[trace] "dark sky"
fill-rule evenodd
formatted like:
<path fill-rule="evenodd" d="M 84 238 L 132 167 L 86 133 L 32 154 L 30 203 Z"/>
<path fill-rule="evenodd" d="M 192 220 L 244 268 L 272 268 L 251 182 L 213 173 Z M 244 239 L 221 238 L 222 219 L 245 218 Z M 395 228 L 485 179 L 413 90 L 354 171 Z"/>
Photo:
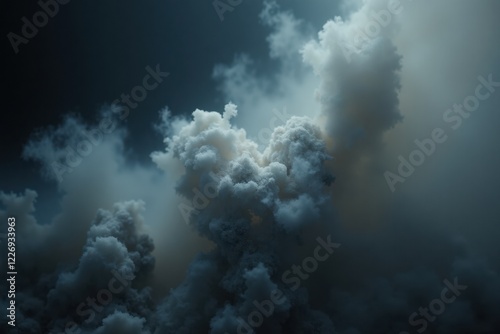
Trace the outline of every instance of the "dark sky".
<path fill-rule="evenodd" d="M 154 147 L 154 135 L 151 131 L 151 124 L 159 110 L 168 105 L 174 114 L 189 113 L 196 108 L 215 109 L 226 102 L 218 94 L 211 74 L 216 63 L 230 63 L 237 53 L 247 53 L 255 56 L 261 71 L 269 66 L 265 37 L 268 30 L 259 23 L 258 15 L 262 5 L 262 1 L 245 1 L 233 11 L 224 13 L 224 21 L 220 20 L 211 1 L 148 1 L 144 2 L 111 0 L 107 1 L 73 1 L 61 6 L 58 13 L 28 43 L 19 45 L 19 54 L 15 53 L 7 37 L 3 39 L 2 47 L 5 67 L 2 96 L 9 120 L 2 123 L 2 164 L 5 171 L 18 175 L 20 167 L 35 184 L 29 165 L 19 161 L 22 148 L 34 129 L 57 124 L 65 113 L 74 112 L 89 120 L 96 116 L 96 111 L 140 83 L 145 73 L 145 67 L 160 64 L 162 70 L 170 73 L 170 77 L 133 111 L 140 116 L 128 119 L 130 131 L 135 134 L 131 147 Z M 3 2 L 2 34 L 6 37 L 9 32 L 19 34 L 23 25 L 21 18 L 25 16 L 29 18 L 41 8 L 35 2 L 23 3 L 8 0 Z M 295 5 L 305 17 L 321 12 L 321 8 L 303 5 L 298 1 L 287 1 L 286 6 Z M 20 190 L 17 183 L 4 178 L 0 182 L 0 187 Z M 323 1 L 320 6 L 326 7 L 327 3 Z"/>
<path fill-rule="evenodd" d="M 21 168 L 28 173 L 27 165 L 19 162 L 21 150 L 33 129 L 56 124 L 61 121 L 61 115 L 70 112 L 76 112 L 91 120 L 104 103 L 109 103 L 142 81 L 146 66 L 160 64 L 163 71 L 171 72 L 171 76 L 133 112 L 144 116 L 129 118 L 131 132 L 137 132 L 133 145 L 151 145 L 151 122 L 159 110 L 168 104 L 177 113 L 188 112 L 203 104 L 213 109 L 216 104 L 215 89 L 211 76 L 214 62 L 231 60 L 235 51 L 264 52 L 262 39 L 249 40 L 257 36 L 256 29 L 264 30 L 255 22 L 257 6 L 245 5 L 229 17 L 226 22 L 221 22 L 209 1 L 150 1 L 143 3 L 132 1 L 73 1 L 60 7 L 60 11 L 27 45 L 21 44 L 19 53 L 15 54 L 6 37 L 2 45 L 5 64 L 3 98 L 8 114 L 8 121 L 2 122 L 2 153 L 2 166 L 14 174 Z M 13 1 L 4 2 L 3 36 L 10 32 L 19 33 L 22 26 L 21 17 L 31 15 L 40 9 L 35 3 L 30 6 Z M 3 178 L 1 187 L 17 187 L 14 183 Z"/>

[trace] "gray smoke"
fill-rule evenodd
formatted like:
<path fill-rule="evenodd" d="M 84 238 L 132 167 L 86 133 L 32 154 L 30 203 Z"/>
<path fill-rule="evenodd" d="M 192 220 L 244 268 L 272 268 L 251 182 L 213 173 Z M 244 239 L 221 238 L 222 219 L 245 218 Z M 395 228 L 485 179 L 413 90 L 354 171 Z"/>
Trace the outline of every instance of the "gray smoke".
<path fill-rule="evenodd" d="M 152 239 L 141 232 L 143 224 L 141 213 L 145 207 L 142 202 L 129 201 L 115 204 L 112 211 L 99 210 L 88 231 L 86 241 L 77 264 L 60 264 L 52 273 L 37 267 L 38 262 L 33 261 L 33 255 L 37 256 L 41 264 L 64 251 L 62 240 L 49 240 L 60 245 L 59 252 L 55 252 L 29 229 L 23 228 L 22 222 L 17 232 L 18 259 L 17 264 L 18 278 L 16 282 L 17 324 L 16 328 L 23 333 L 64 333 L 67 329 L 75 333 L 91 333 L 96 332 L 113 333 L 123 325 L 118 319 L 135 324 L 132 328 L 143 321 L 152 311 L 151 289 L 144 284 L 154 268 L 154 259 L 151 254 L 154 248 Z M 5 207 L 0 213 L 3 218 L 14 214 L 21 223 L 22 216 L 16 214 L 19 202 L 29 203 L 33 198 L 34 192 L 28 190 L 24 196 L 8 195 L 2 193 L 2 202 Z M 37 250 L 29 248 L 32 238 L 37 238 Z M 138 333 L 143 331 L 132 331 Z"/>
<path fill-rule="evenodd" d="M 97 127 L 72 115 L 56 128 L 36 132 L 27 145 L 23 156 L 41 163 L 43 175 L 57 181 L 60 210 L 51 221 L 39 221 L 36 208 L 37 191 L 28 190 L 21 194 L 0 193 L 0 220 L 16 217 L 18 275 L 16 301 L 20 333 L 135 333 L 166 334 L 300 333 L 349 334 L 378 333 L 471 333 L 492 334 L 500 332 L 500 268 L 498 264 L 498 159 L 492 158 L 498 138 L 493 132 L 498 98 L 485 102 L 485 118 L 470 123 L 472 135 L 491 130 L 491 134 L 476 139 L 485 145 L 488 159 L 468 161 L 463 155 L 479 151 L 466 136 L 455 149 L 444 150 L 424 166 L 396 194 L 390 193 L 383 175 L 414 140 L 428 134 L 446 108 L 471 89 L 464 82 L 488 69 L 497 60 L 488 27 L 499 28 L 494 14 L 499 5 L 488 1 L 477 4 L 448 1 L 428 5 L 409 1 L 373 37 L 359 40 L 359 33 L 376 20 L 373 15 L 389 8 L 385 0 L 365 0 L 343 7 L 349 12 L 324 24 L 316 38 L 310 25 L 272 3 L 266 3 L 260 19 L 271 30 L 268 40 L 271 56 L 278 69 L 269 75 L 257 72 L 249 54 L 236 57 L 232 65 L 219 64 L 213 72 L 227 103 L 223 112 L 195 110 L 190 117 L 174 117 L 166 107 L 156 128 L 164 136 L 165 150 L 150 154 L 154 165 L 140 165 L 131 160 L 124 143 L 127 133 L 120 123 L 97 144 L 89 141 L 92 151 L 64 172 L 60 183 L 53 162 L 63 165 Z M 453 35 L 464 32 L 481 61 L 466 66 L 472 58 L 454 54 L 461 45 Z M 291 115 L 278 124 L 268 110 L 290 104 Z M 477 31 L 454 20 L 454 12 L 471 19 Z M 256 131 L 270 126 L 270 140 L 261 141 Z M 100 118 L 115 117 L 114 105 L 100 114 Z M 436 29 L 431 35 L 422 25 L 424 21 Z M 308 263 L 317 263 L 313 270 L 300 270 Z M 461 69 L 449 66 L 454 55 Z M 451 173 L 464 167 L 469 174 Z M 480 36 L 492 43 L 482 47 Z M 433 312 L 441 303 L 446 309 Z"/>
<path fill-rule="evenodd" d="M 191 222 L 202 235 L 215 243 L 215 249 L 211 252 L 200 256 L 190 267 L 185 281 L 159 306 L 156 316 L 159 322 L 158 333 L 237 333 L 241 324 L 240 319 L 246 319 L 254 309 L 253 302 L 269 298 L 272 291 L 278 288 L 286 291 L 280 278 L 285 264 L 301 259 L 295 255 L 297 245 L 295 237 L 322 224 L 321 217 L 329 200 L 327 180 L 330 174 L 324 167 L 324 161 L 329 159 L 318 128 L 305 118 L 292 118 L 285 125 L 274 130 L 270 143 L 262 153 L 257 150 L 257 144 L 248 139 L 244 130 L 236 128 L 230 124 L 231 118 L 236 116 L 236 106 L 228 104 L 222 116 L 215 112 L 205 112 L 198 110 L 193 113 L 193 120 L 167 142 L 167 153 L 156 153 L 153 158 L 161 168 L 170 157 L 178 158 L 184 164 L 185 172 L 177 186 L 178 192 L 188 197 L 192 189 L 203 189 L 210 199 L 208 205 L 190 214 Z M 323 313 L 311 310 L 305 295 L 297 297 L 291 294 L 287 298 L 290 302 L 274 312 L 272 318 L 265 321 L 258 331 L 279 333 L 304 332 L 308 326 L 326 333 L 330 321 Z"/>

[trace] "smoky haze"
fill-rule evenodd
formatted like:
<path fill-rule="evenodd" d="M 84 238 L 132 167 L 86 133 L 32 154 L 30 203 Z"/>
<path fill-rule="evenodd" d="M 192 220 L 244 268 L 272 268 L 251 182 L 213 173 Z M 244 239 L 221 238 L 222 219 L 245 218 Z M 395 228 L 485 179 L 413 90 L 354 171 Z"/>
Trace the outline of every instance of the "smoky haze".
<path fill-rule="evenodd" d="M 215 1 L 200 9 L 191 2 L 180 5 L 179 13 L 194 13 L 193 29 L 203 29 L 202 17 L 210 17 L 208 26 L 222 25 L 241 33 L 237 44 L 223 43 L 207 28 L 206 40 L 215 40 L 210 48 L 188 28 L 186 39 L 174 45 L 196 65 L 188 71 L 186 62 L 175 63 L 142 54 L 135 79 L 122 90 L 132 98 L 137 108 L 113 93 L 97 102 L 92 113 L 65 110 L 60 120 L 32 127 L 30 135 L 24 138 L 18 166 L 35 166 L 40 181 L 31 185 L 23 177 L 24 170 L 5 170 L 5 185 L 15 182 L 22 192 L 6 187 L 0 191 L 0 222 L 16 217 L 15 329 L 7 316 L 0 318 L 1 325 L 14 333 L 148 333 L 152 334 L 315 333 L 361 334 L 368 333 L 492 333 L 500 332 L 500 277 L 498 236 L 500 232 L 498 129 L 500 98 L 499 4 L 493 0 L 478 2 L 442 0 L 438 2 L 362 0 L 309 3 Z M 0 304 L 5 311 L 11 299 L 2 293 Z M 178 36 L 181 21 L 167 22 Z M 25 53 L 38 41 L 34 39 L 19 51 Z M 11 284 L 3 278 L 0 285 L 5 292 Z M 0 266 L 7 269 L 7 255 L 1 257 Z M 255 30 L 242 26 L 251 23 Z"/>

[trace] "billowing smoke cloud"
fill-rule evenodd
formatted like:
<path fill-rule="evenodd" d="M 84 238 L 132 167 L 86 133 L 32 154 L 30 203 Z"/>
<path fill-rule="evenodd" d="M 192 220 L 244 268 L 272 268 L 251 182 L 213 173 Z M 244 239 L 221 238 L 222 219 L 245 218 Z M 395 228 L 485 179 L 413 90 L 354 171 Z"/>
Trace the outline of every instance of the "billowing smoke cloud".
<path fill-rule="evenodd" d="M 143 225 L 141 213 L 144 209 L 144 203 L 131 201 L 115 204 L 112 211 L 100 210 L 91 225 L 78 262 L 73 265 L 59 265 L 53 272 L 45 272 L 37 266 L 52 257 L 57 258 L 60 252 L 65 252 L 60 240 L 48 240 L 59 244 L 59 250 L 54 250 L 40 234 L 34 233 L 35 226 L 24 224 L 26 216 L 19 214 L 22 207 L 32 211 L 32 201 L 36 194 L 32 191 L 27 191 L 24 196 L 8 195 L 2 193 L 2 202 L 6 210 L 0 212 L 1 217 L 15 216 L 18 223 L 17 238 L 18 257 L 16 262 L 19 275 L 16 282 L 17 322 L 16 328 L 23 333 L 64 333 L 67 329 L 71 332 L 87 333 L 100 332 L 111 333 L 124 324 L 116 320 L 120 318 L 127 322 L 140 324 L 150 313 L 153 305 L 149 287 L 143 286 L 154 267 L 154 259 L 151 253 L 154 247 L 151 237 L 141 232 Z M 8 326 L 4 317 L 3 325 Z M 38 243 L 32 243 L 33 238 Z M 28 246 L 37 247 L 33 249 Z"/>
<path fill-rule="evenodd" d="M 34 288 L 26 290 L 18 296 L 22 314 L 20 318 L 30 332 L 44 331 L 55 333 L 76 326 L 83 331 L 112 332 L 127 322 L 139 332 L 155 328 L 160 333 L 237 332 L 253 309 L 253 302 L 267 298 L 278 288 L 285 291 L 286 304 L 280 308 L 276 307 L 276 317 L 262 325 L 262 330 L 284 331 L 288 327 L 300 332 L 308 328 L 330 328 L 328 316 L 309 308 L 305 291 L 297 296 L 286 290 L 280 274 L 291 264 L 301 260 L 299 254 L 293 254 L 299 244 L 306 242 L 301 248 L 305 252 L 308 239 L 307 232 L 326 224 L 322 220 L 330 201 L 328 191 L 333 176 L 325 169 L 324 162 L 329 159 L 319 128 L 306 118 L 295 117 L 274 130 L 270 143 L 262 153 L 256 143 L 246 138 L 246 132 L 231 125 L 231 119 L 237 115 L 236 106 L 228 103 L 224 113 L 195 111 L 192 122 L 173 121 L 172 137 L 166 139 L 167 151 L 153 153 L 153 160 L 168 173 L 176 168 L 174 161 L 179 161 L 184 169 L 175 190 L 188 199 L 196 188 L 211 194 L 209 204 L 190 213 L 189 220 L 202 236 L 214 243 L 214 250 L 198 257 L 190 266 L 186 280 L 168 295 L 152 317 L 153 302 L 149 289 L 144 287 L 151 281 L 153 243 L 151 238 L 138 233 L 143 229 L 141 216 L 142 202 L 130 202 L 115 204 L 112 212 L 99 210 L 89 229 L 78 261 L 72 261 L 75 269 L 50 268 Z M 51 242 L 60 242 L 63 235 L 50 230 L 54 225 L 38 225 L 31 216 L 36 193 L 28 190 L 24 197 L 2 194 L 5 210 L 1 216 L 14 215 L 32 222 L 30 227 L 24 224 L 18 232 L 20 248 L 28 240 L 31 230 L 46 230 L 47 237 L 35 236 L 44 252 L 39 255 L 42 261 L 56 251 L 45 244 L 52 236 Z M 110 286 L 114 274 L 129 282 L 124 293 L 107 296 L 102 287 Z M 47 313 L 39 313 L 26 304 L 42 306 Z M 29 277 L 35 277 L 43 273 L 36 267 Z M 86 297 L 97 295 L 97 306 Z M 29 282 L 18 282 L 21 289 Z M 49 320 L 49 313 L 57 320 Z"/>
<path fill-rule="evenodd" d="M 328 186 L 332 177 L 324 167 L 324 162 L 329 159 L 319 129 L 306 118 L 292 118 L 284 125 L 275 129 L 269 144 L 262 154 L 257 149 L 257 144 L 247 138 L 244 130 L 233 127 L 230 122 L 236 115 L 236 105 L 228 104 L 223 114 L 198 110 L 193 113 L 193 121 L 167 142 L 169 150 L 165 153 L 155 153 L 153 158 L 162 169 L 171 156 L 177 158 L 183 163 L 186 172 L 177 185 L 177 191 L 185 196 L 192 194 L 192 189 L 201 189 L 211 198 L 208 204 L 198 210 L 191 211 L 191 221 L 201 234 L 215 243 L 216 247 L 211 253 L 199 257 L 191 266 L 186 279 L 158 308 L 159 333 L 235 333 L 244 329 L 240 319 L 246 319 L 254 309 L 253 302 L 267 299 L 274 290 L 283 286 L 280 276 L 284 269 L 283 265 L 296 258 L 291 251 L 296 247 L 295 236 L 321 223 L 320 219 L 328 201 Z M 264 332 L 304 332 L 307 325 L 319 329 L 324 327 L 323 318 L 308 308 L 307 300 L 290 296 L 286 307 L 275 311 L 272 319 L 263 324 L 260 330 Z"/>
<path fill-rule="evenodd" d="M 397 22 L 384 28 L 375 18 L 374 14 L 383 11 L 391 17 L 387 1 L 364 1 L 361 7 L 344 20 L 339 17 L 325 24 L 318 36 L 319 40 L 307 43 L 302 50 L 304 61 L 312 66 L 321 81 L 317 95 L 321 105 L 321 115 L 332 154 L 336 158 L 332 168 L 336 171 L 337 181 L 335 191 L 336 203 L 344 220 L 349 222 L 350 226 L 360 224 L 364 226 L 380 222 L 387 207 L 387 192 L 382 192 L 384 180 L 379 177 L 381 171 L 384 171 L 383 135 L 402 119 L 399 111 L 398 94 L 400 87 L 399 72 L 401 68 L 401 57 L 390 38 Z"/>
<path fill-rule="evenodd" d="M 346 6 L 347 14 L 326 23 L 315 38 L 310 25 L 273 3 L 266 3 L 260 18 L 271 30 L 268 40 L 271 57 L 277 66 L 269 75 L 257 67 L 249 54 L 236 57 L 233 64 L 215 66 L 214 75 L 224 96 L 229 102 L 222 113 L 197 110 L 189 117 L 173 117 L 167 107 L 157 128 L 164 136 L 165 151 L 150 154 L 154 165 L 134 164 L 124 145 L 126 130 L 118 124 L 96 145 L 88 138 L 99 125 L 88 125 L 76 116 L 67 117 L 59 128 L 37 132 L 27 146 L 24 155 L 41 163 L 43 174 L 58 181 L 53 162 L 66 165 L 68 153 L 77 154 L 83 139 L 93 148 L 78 164 L 62 171 L 63 181 L 57 183 L 62 207 L 52 221 L 37 221 L 35 206 L 37 193 L 31 189 L 20 195 L 0 193 L 0 220 L 16 216 L 18 269 L 17 293 L 18 329 L 24 333 L 159 333 L 328 333 L 351 334 L 374 333 L 497 333 L 500 329 L 500 278 L 497 257 L 500 252 L 492 241 L 498 226 L 497 192 L 475 188 L 486 199 L 478 206 L 464 184 L 443 173 L 431 174 L 432 166 L 415 177 L 421 184 L 404 183 L 407 187 L 395 196 L 388 189 L 383 173 L 391 168 L 404 147 L 421 134 L 419 125 L 429 121 L 414 108 L 430 107 L 424 97 L 449 105 L 450 91 L 467 92 L 464 75 L 447 68 L 447 74 L 461 79 L 436 93 L 422 88 L 439 69 L 422 50 L 433 49 L 438 42 L 454 43 L 455 39 L 428 38 L 421 24 L 426 18 L 436 27 L 442 10 L 477 13 L 489 12 L 491 3 L 467 5 L 446 0 L 443 5 L 429 5 L 435 12 L 428 14 L 427 4 L 401 3 L 399 11 L 383 0 L 365 0 Z M 290 113 L 278 124 L 268 112 L 286 105 Z M 495 184 L 498 161 L 494 160 L 487 177 L 476 176 L 481 182 Z M 485 64 L 493 65 L 494 51 L 475 45 Z M 257 132 L 265 126 L 272 134 L 269 140 L 261 141 Z M 447 153 L 460 166 L 462 151 Z M 114 106 L 99 116 L 114 118 Z M 463 29 L 462 23 L 452 23 L 448 31 Z M 467 231 L 473 231 L 475 239 L 469 240 Z M 462 211 L 451 206 L 456 199 Z M 366 34 L 377 22 L 379 29 Z M 391 16 L 380 16 L 392 7 Z M 473 230 L 476 223 L 485 230 Z M 480 32 L 467 32 L 475 38 Z"/>
<path fill-rule="evenodd" d="M 165 175 L 154 166 L 144 166 L 131 162 L 130 153 L 124 146 L 127 133 L 116 114 L 116 108 L 113 106 L 100 113 L 96 124 L 87 124 L 76 116 L 66 117 L 58 128 L 37 132 L 25 148 L 24 155 L 41 163 L 44 175 L 57 181 L 58 192 L 62 195 L 61 212 L 51 221 L 40 221 L 41 229 L 48 230 L 45 237 L 52 240 L 47 242 L 47 254 L 51 254 L 62 247 L 61 258 L 45 259 L 44 264 L 52 263 L 56 264 L 60 261 L 74 261 L 78 258 L 86 238 L 86 234 L 97 211 L 101 208 L 111 210 L 115 202 L 137 199 L 144 201 L 146 208 L 144 215 L 148 223 L 146 227 L 153 238 L 157 238 L 155 254 L 157 261 L 156 271 L 160 273 L 155 284 L 165 292 L 177 285 L 184 275 L 183 270 L 198 251 L 207 247 L 185 224 L 177 207 L 178 199 L 174 189 L 175 179 L 181 174 L 173 161 L 171 173 Z M 102 131 L 102 123 L 107 124 L 106 131 Z M 62 182 L 58 181 L 58 176 L 62 177 Z M 80 148 L 87 147 L 85 152 Z"/>
<path fill-rule="evenodd" d="M 498 324 L 492 315 L 498 308 L 498 298 L 485 298 L 492 286 L 498 288 L 498 266 L 483 259 L 477 254 L 499 254 L 495 250 L 472 243 L 457 245 L 455 239 L 460 232 L 445 222 L 450 221 L 450 214 L 460 211 L 449 201 L 441 202 L 446 189 L 441 187 L 440 196 L 430 197 L 432 211 L 425 208 L 430 203 L 419 205 L 418 200 L 429 196 L 428 182 L 422 177 L 416 177 L 422 182 L 418 187 L 410 186 L 398 197 L 392 195 L 382 174 L 393 167 L 399 155 L 406 151 L 402 143 L 411 143 L 429 132 L 415 126 L 428 122 L 423 116 L 439 106 L 425 103 L 426 97 L 415 98 L 421 89 L 422 69 L 429 76 L 438 76 L 438 66 L 450 67 L 454 56 L 447 49 L 448 58 L 437 65 L 430 57 L 434 52 L 420 53 L 418 47 L 438 53 L 445 39 L 457 49 L 452 33 L 464 29 L 458 22 L 447 27 L 450 33 L 429 42 L 429 32 L 422 28 L 422 18 L 432 16 L 432 27 L 442 22 L 443 11 L 452 17 L 455 6 L 460 13 L 474 12 L 492 22 L 489 15 L 491 4 L 473 8 L 463 4 L 449 3 L 431 8 L 409 2 L 394 6 L 384 1 L 359 1 L 344 18 L 337 18 L 325 24 L 317 38 L 300 47 L 304 62 L 312 67 L 320 80 L 316 94 L 319 104 L 320 116 L 314 119 L 321 127 L 328 151 L 334 158 L 328 165 L 336 178 L 333 190 L 333 203 L 340 216 L 334 219 L 337 239 L 348 245 L 333 267 L 318 278 L 318 286 L 309 288 L 312 303 L 326 310 L 340 333 L 391 333 L 423 331 L 422 317 L 430 330 L 440 333 L 457 332 L 479 332 L 492 333 L 498 330 Z M 468 277 L 468 289 L 454 306 L 447 306 L 446 314 L 431 322 L 417 312 L 436 298 L 444 287 L 443 279 Z M 467 81 L 465 74 L 459 82 L 450 83 L 448 78 L 458 76 L 454 67 L 454 73 L 439 77 L 447 87 L 432 85 L 432 101 L 436 101 L 436 92 L 449 91 Z M 237 79 L 226 75 L 224 84 L 228 98 L 237 98 L 245 93 L 237 89 Z M 476 51 L 485 49 L 479 57 L 490 65 L 496 52 L 489 45 L 481 46 L 474 42 Z M 453 214 L 453 223 L 469 226 L 466 233 L 473 231 L 470 220 Z M 485 28 L 466 32 L 476 40 L 488 36 Z M 306 102 L 312 93 L 305 82 L 298 96 Z M 489 213 L 479 212 L 480 217 L 497 217 L 496 210 L 481 204 Z M 262 93 L 260 101 L 280 101 L 272 94 Z M 315 103 L 304 114 L 316 117 Z M 431 176 L 433 187 L 440 188 L 442 181 Z M 248 64 L 246 60 L 235 64 L 232 71 Z M 329 286 L 334 286 L 330 298 L 323 297 Z M 291 88 L 286 96 L 297 98 L 297 91 Z M 295 38 L 303 37 L 304 31 L 296 27 Z M 420 325 L 415 327 L 409 322 L 411 314 Z M 399 97 L 403 93 L 405 110 L 401 110 Z M 248 82 L 254 81 L 258 76 L 247 73 Z M 463 207 L 476 210 L 473 204 L 462 202 Z M 474 79 L 484 68 L 477 66 L 478 72 L 470 73 Z M 489 224 L 486 229 L 494 234 L 498 230 Z M 400 75 L 411 86 L 405 90 Z M 270 38 L 270 49 L 279 42 Z M 276 57 L 286 64 L 290 57 Z M 484 232 L 473 232 L 479 238 L 484 238 Z M 285 70 L 279 78 L 293 75 Z M 478 283 L 482 279 L 487 283 L 485 287 Z M 409 43 L 419 39 L 419 46 Z M 460 87 L 463 93 L 462 100 L 468 91 Z M 276 29 L 288 30 L 279 24 Z M 284 35 L 274 31 L 273 36 Z M 410 67 L 406 72 L 403 63 Z M 408 116 L 408 109 L 415 113 Z M 408 21 L 413 29 L 407 28 Z"/>

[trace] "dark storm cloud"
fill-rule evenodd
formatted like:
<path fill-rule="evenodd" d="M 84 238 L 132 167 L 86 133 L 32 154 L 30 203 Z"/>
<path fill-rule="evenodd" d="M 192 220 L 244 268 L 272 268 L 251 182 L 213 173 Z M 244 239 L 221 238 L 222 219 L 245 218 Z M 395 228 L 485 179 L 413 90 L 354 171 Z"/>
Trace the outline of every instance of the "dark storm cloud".
<path fill-rule="evenodd" d="M 309 230 L 319 223 L 320 213 L 328 201 L 327 186 L 324 181 L 327 172 L 323 167 L 324 161 L 328 159 L 318 128 L 305 118 L 292 118 L 283 126 L 275 129 L 268 147 L 262 153 L 257 150 L 257 144 L 246 138 L 245 131 L 230 125 L 231 118 L 236 117 L 236 106 L 228 104 L 222 117 L 219 113 L 196 110 L 193 114 L 193 121 L 185 126 L 167 142 L 168 152 L 156 153 L 153 158 L 159 166 L 168 170 L 168 161 L 173 157 L 179 159 L 186 169 L 177 188 L 180 194 L 190 196 L 192 187 L 203 189 L 214 179 L 207 177 L 210 172 L 225 175 L 216 183 L 217 195 L 211 199 L 207 207 L 191 215 L 192 223 L 200 233 L 215 243 L 216 248 L 212 253 L 201 256 L 191 266 L 186 279 L 159 307 L 156 317 L 159 323 L 158 333 L 189 333 L 198 332 L 231 333 L 251 331 L 251 327 L 245 329 L 242 319 L 246 319 L 253 310 L 253 302 L 269 297 L 272 291 L 284 284 L 278 279 L 287 247 L 294 247 L 293 238 L 300 231 Z M 322 327 L 326 317 L 310 310 L 305 298 L 290 298 L 290 303 L 286 308 L 278 309 L 272 319 L 266 320 L 259 331 L 274 331 L 278 333 L 284 330 L 279 323 L 286 322 L 298 332 L 309 326 L 316 328 Z M 294 318 L 301 308 L 304 312 L 300 318 Z"/>
<path fill-rule="evenodd" d="M 151 273 L 154 267 L 154 258 L 150 255 L 154 247 L 151 237 L 140 233 L 143 223 L 140 215 L 144 207 L 144 203 L 131 201 L 116 204 L 111 212 L 100 209 L 87 234 L 86 241 L 78 260 L 70 264 L 61 264 L 53 271 L 45 271 L 34 262 L 32 256 L 38 252 L 51 253 L 39 256 L 44 261 L 56 257 L 58 253 L 65 251 L 62 240 L 67 236 L 55 230 L 48 232 L 55 234 L 50 241 L 58 246 L 57 250 L 52 249 L 41 237 L 22 227 L 17 230 L 18 259 L 17 270 L 23 274 L 17 277 L 17 328 L 24 333 L 62 333 L 67 330 L 71 333 L 92 332 L 103 324 L 101 330 L 112 328 L 118 317 L 138 318 L 148 316 L 153 305 L 149 288 L 143 286 L 144 279 Z M 33 196 L 33 192 L 28 192 L 23 196 L 8 195 L 2 194 L 2 202 L 6 209 L 0 212 L 2 217 L 14 215 L 22 219 L 17 203 L 28 202 Z M 39 243 L 37 251 L 27 248 L 34 238 Z M 29 206 L 24 206 L 27 215 L 33 208 Z M 31 253 L 25 255 L 26 250 Z M 120 314 L 113 313 L 120 310 Z"/>

